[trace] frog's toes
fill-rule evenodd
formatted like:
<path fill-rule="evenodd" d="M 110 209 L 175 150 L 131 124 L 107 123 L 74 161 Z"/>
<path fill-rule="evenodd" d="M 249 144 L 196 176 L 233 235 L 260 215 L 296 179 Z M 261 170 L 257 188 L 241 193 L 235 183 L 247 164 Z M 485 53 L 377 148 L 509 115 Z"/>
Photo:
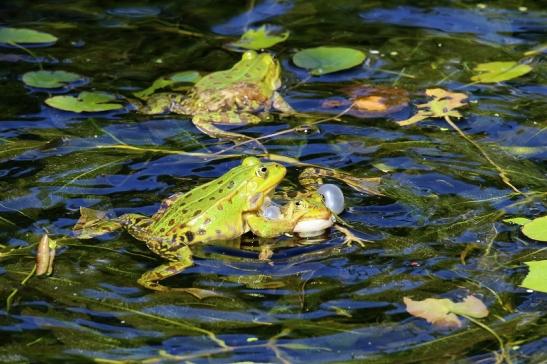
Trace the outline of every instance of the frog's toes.
<path fill-rule="evenodd" d="M 344 235 L 344 239 L 343 244 L 348 245 L 346 246 L 351 247 L 353 243 L 360 245 L 363 249 L 366 245 L 366 243 L 371 243 L 371 241 L 364 239 L 358 237 L 354 234 L 348 229 L 342 226 L 337 225 L 336 224 L 335 229 L 339 231 Z"/>

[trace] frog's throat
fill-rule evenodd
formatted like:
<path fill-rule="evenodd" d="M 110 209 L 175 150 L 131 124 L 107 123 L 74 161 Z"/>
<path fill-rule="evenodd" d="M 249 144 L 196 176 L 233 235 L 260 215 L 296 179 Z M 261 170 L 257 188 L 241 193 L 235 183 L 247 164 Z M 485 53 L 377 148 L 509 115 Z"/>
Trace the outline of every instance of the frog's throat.
<path fill-rule="evenodd" d="M 269 184 L 262 186 L 261 191 L 258 192 L 250 196 L 248 202 L 249 202 L 250 210 L 258 210 L 263 204 L 269 200 L 269 196 L 273 194 L 274 190 L 284 177 L 286 173 L 286 169 L 280 173 L 279 178 L 269 181 Z"/>
<path fill-rule="evenodd" d="M 302 233 L 319 232 L 331 227 L 335 222 L 331 219 L 312 219 L 308 220 L 302 220 L 297 223 L 292 232 L 298 233 Z"/>

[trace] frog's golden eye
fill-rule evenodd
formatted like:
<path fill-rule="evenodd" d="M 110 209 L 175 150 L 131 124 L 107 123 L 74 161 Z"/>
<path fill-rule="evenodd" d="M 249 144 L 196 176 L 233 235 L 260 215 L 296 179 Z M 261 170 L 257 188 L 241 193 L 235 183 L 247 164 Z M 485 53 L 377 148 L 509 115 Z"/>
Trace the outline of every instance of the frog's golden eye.
<path fill-rule="evenodd" d="M 268 172 L 268 168 L 264 166 L 258 168 L 256 172 L 257 176 L 261 177 L 265 177 L 266 176 Z"/>
<path fill-rule="evenodd" d="M 306 208 L 306 204 L 305 201 L 301 200 L 297 200 L 295 203 L 296 208 L 301 209 L 302 209 Z"/>

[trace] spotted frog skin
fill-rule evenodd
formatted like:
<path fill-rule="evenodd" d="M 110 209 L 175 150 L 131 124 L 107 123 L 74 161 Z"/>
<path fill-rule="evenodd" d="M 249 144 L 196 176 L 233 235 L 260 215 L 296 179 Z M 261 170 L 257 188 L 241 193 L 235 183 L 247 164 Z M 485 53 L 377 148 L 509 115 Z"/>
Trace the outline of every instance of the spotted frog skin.
<path fill-rule="evenodd" d="M 108 219 L 104 213 L 90 209 L 81 208 L 81 217 L 74 229 L 79 238 L 90 238 L 122 228 L 137 239 L 145 242 L 151 251 L 170 261 L 144 274 L 139 279 L 140 284 L 150 289 L 161 291 L 171 290 L 158 282 L 179 273 L 193 265 L 191 245 L 234 239 L 249 231 L 261 237 L 272 237 L 291 232 L 300 219 L 308 213 L 312 215 L 319 213 L 306 202 L 296 201 L 285 208 L 283 218 L 271 220 L 260 215 L 259 210 L 264 203 L 269 200 L 268 196 L 282 180 L 286 173 L 286 168 L 276 163 L 263 163 L 254 157 L 246 157 L 240 165 L 218 178 L 184 193 L 178 193 L 163 201 L 159 210 L 151 217 L 135 214 L 126 214 L 114 219 Z M 209 295 L 203 290 L 188 288 L 176 288 L 200 297 Z"/>
<path fill-rule="evenodd" d="M 236 141 L 248 138 L 241 134 L 225 131 L 218 128 L 213 124 L 247 124 L 259 123 L 262 119 L 256 114 L 262 111 L 267 112 L 273 108 L 284 113 L 294 113 L 294 111 L 276 91 L 281 85 L 280 73 L 281 69 L 277 60 L 267 53 L 258 53 L 254 51 L 246 51 L 242 56 L 241 60 L 230 69 L 211 73 L 199 80 L 188 94 L 172 93 L 159 93 L 148 99 L 147 105 L 139 111 L 148 114 L 154 114 L 168 112 L 173 112 L 179 114 L 192 115 L 192 121 L 197 128 L 212 137 L 229 139 Z"/>

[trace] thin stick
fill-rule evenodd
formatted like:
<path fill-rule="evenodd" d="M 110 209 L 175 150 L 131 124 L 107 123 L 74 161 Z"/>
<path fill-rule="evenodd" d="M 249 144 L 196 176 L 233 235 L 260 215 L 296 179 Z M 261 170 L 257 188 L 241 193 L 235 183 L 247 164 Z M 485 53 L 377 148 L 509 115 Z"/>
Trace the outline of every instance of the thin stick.
<path fill-rule="evenodd" d="M 454 123 L 452 121 L 448 116 L 444 116 L 445 121 L 455 130 L 467 141 L 475 147 L 483 156 L 498 172 L 498 174 L 504 183 L 508 186 L 515 192 L 519 194 L 524 194 L 512 184 L 509 178 L 506 174 L 504 169 L 497 165 L 480 145 L 468 136 Z"/>
<path fill-rule="evenodd" d="M 246 141 L 234 144 L 233 146 L 224 149 L 218 152 L 214 153 L 215 155 L 222 154 L 225 152 L 232 150 L 239 146 L 249 143 L 252 141 L 256 141 L 290 133 L 296 131 L 301 127 L 295 127 L 288 129 L 282 130 L 278 132 L 256 138 Z M 323 119 L 318 120 L 309 124 L 310 125 L 315 125 L 329 121 L 338 119 L 345 114 L 354 106 L 353 102 L 349 107 L 334 116 Z"/>

